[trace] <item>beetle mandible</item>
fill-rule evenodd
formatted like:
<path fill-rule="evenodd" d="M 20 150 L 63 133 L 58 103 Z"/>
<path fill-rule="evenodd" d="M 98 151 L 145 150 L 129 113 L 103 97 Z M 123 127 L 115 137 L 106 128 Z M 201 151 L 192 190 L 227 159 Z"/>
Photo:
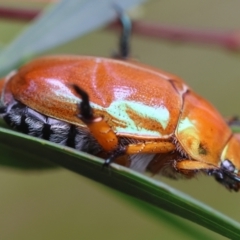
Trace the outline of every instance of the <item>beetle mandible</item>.
<path fill-rule="evenodd" d="M 240 143 L 218 111 L 207 101 L 198 95 L 180 78 L 172 74 L 135 62 L 97 57 L 79 56 L 50 56 L 34 60 L 4 78 L 0 82 L 1 101 L 0 106 L 0 115 L 9 125 L 17 130 L 27 134 L 81 150 L 105 158 L 105 165 L 109 165 L 113 161 L 138 171 L 149 171 L 173 178 L 181 176 L 191 178 L 200 172 L 213 176 L 228 189 L 238 191 L 240 187 Z M 122 38 L 121 43 L 120 58 L 128 55 L 126 38 Z M 130 29 L 124 25 L 124 17 L 120 17 L 123 23 L 123 36 L 128 36 L 125 31 Z"/>

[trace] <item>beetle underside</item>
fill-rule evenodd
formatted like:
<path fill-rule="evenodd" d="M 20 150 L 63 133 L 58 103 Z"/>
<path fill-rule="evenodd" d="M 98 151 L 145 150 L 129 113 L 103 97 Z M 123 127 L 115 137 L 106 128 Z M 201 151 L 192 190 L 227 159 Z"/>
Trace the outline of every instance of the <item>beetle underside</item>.
<path fill-rule="evenodd" d="M 106 158 L 111 158 L 111 153 L 105 151 L 92 135 L 87 128 L 81 128 L 63 121 L 46 116 L 28 107 L 18 101 L 14 100 L 12 103 L 5 107 L 0 108 L 0 115 L 5 121 L 9 125 L 13 128 L 19 131 L 29 135 L 47 140 L 95 155 Z M 175 150 L 173 151 L 161 153 L 147 153 L 127 154 L 124 152 L 127 146 L 133 144 L 144 144 L 145 141 L 123 137 L 119 139 L 118 151 L 110 161 L 106 160 L 105 165 L 109 165 L 113 161 L 119 164 L 140 172 L 144 172 L 148 171 L 154 174 L 160 173 L 161 175 L 175 179 L 182 178 L 192 178 L 198 173 L 202 172 L 210 176 L 214 176 L 216 180 L 230 190 L 238 191 L 240 187 L 238 178 L 235 179 L 234 175 L 222 168 L 214 168 L 210 165 L 208 169 L 179 169 L 177 165 L 186 159 L 189 159 L 189 157 L 177 142 L 176 139 L 165 139 L 162 141 L 167 141 L 175 144 Z M 190 161 L 197 162 L 194 159 Z"/>

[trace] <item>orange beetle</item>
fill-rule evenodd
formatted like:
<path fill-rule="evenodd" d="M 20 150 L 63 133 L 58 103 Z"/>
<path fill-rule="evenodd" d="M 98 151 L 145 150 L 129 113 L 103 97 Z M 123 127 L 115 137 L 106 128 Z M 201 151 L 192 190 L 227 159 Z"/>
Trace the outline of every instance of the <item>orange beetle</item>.
<path fill-rule="evenodd" d="M 1 94 L 1 117 L 14 128 L 25 133 L 107 158 L 105 165 L 113 161 L 139 171 L 149 171 L 175 178 L 181 175 L 190 178 L 199 172 L 203 172 L 214 177 L 229 189 L 239 190 L 240 186 L 240 150 L 240 143 L 216 109 L 204 99 L 195 93 L 179 78 L 171 74 L 140 64 L 98 57 L 56 56 L 36 59 L 5 78 L 0 82 Z"/>
<path fill-rule="evenodd" d="M 149 171 L 174 178 L 181 176 L 189 178 L 200 172 L 213 176 L 228 189 L 238 191 L 240 187 L 240 140 L 238 135 L 233 135 L 229 127 L 215 108 L 204 99 L 195 93 L 179 78 L 171 74 L 137 63 L 97 57 L 56 56 L 37 59 L 24 66 L 17 71 L 10 74 L 0 81 L 0 116 L 11 126 L 19 131 L 106 158 L 105 165 L 109 165 L 113 161 L 138 171 Z M 128 54 L 128 38 L 130 34 L 129 19 L 118 10 L 123 27 L 123 31 L 120 43 L 120 58 L 126 58 Z"/>

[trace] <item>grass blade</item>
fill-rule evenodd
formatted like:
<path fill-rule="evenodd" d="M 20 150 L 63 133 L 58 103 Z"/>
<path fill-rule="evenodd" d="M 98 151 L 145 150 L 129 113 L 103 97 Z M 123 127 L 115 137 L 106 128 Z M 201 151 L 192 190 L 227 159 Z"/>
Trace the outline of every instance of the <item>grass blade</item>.
<path fill-rule="evenodd" d="M 23 159 L 39 160 L 43 159 L 48 162 L 56 164 L 78 173 L 122 192 L 147 203 L 187 219 L 218 233 L 231 239 L 240 239 L 240 224 L 222 214 L 194 199 L 174 189 L 163 183 L 118 165 L 112 163 L 110 171 L 102 170 L 102 166 L 103 160 L 99 158 L 65 147 L 61 146 L 35 138 L 8 130 L 0 128 L 0 155 L 14 158 L 19 161 Z M 1 156 L 1 162 L 3 160 Z"/>
<path fill-rule="evenodd" d="M 96 0 L 62 0 L 48 8 L 42 15 L 32 22 L 32 24 L 18 37 L 1 52 L 0 57 L 0 75 L 4 75 L 27 59 L 35 55 L 57 46 L 96 29 L 104 26 L 116 18 L 116 11 L 114 10 L 113 3 L 119 4 L 124 11 L 144 1 L 142 0 L 123 0 L 119 1 L 107 0 L 100 1 Z"/>

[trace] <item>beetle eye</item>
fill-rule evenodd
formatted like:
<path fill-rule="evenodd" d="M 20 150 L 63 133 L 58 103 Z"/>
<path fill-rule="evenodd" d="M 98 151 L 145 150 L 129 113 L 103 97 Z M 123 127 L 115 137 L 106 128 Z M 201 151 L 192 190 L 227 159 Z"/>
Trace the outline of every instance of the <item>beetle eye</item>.
<path fill-rule="evenodd" d="M 230 172 L 234 172 L 235 170 L 235 166 L 234 165 L 230 160 L 226 159 L 225 160 L 221 162 L 221 167 L 220 165 L 221 168 Z"/>

